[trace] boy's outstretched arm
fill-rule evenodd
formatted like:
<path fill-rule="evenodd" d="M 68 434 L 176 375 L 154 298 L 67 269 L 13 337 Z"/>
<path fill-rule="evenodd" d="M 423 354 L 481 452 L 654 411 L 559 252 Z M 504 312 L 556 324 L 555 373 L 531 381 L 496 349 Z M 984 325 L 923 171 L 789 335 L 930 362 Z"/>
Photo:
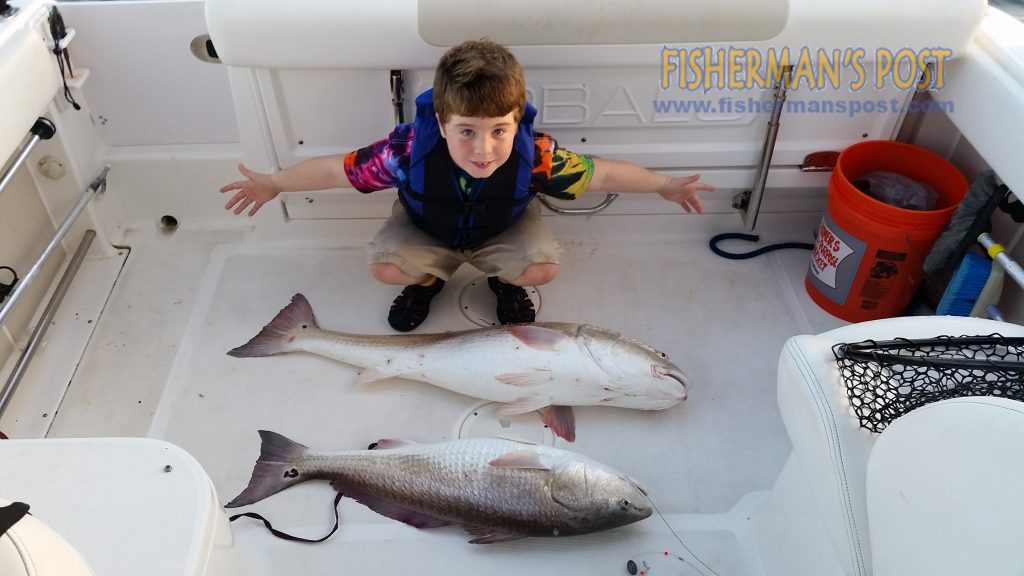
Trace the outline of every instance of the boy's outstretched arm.
<path fill-rule="evenodd" d="M 282 192 L 319 190 L 335 188 L 351 188 L 352 186 L 344 170 L 343 156 L 337 155 L 311 158 L 273 174 L 265 174 L 249 170 L 242 163 L 237 167 L 245 179 L 230 183 L 220 188 L 220 193 L 235 192 L 224 207 L 238 215 L 251 206 L 248 215 L 252 216 L 266 203 L 272 200 Z"/>
<path fill-rule="evenodd" d="M 667 200 L 678 204 L 687 212 L 695 211 L 703 215 L 704 209 L 699 195 L 700 191 L 714 191 L 716 187 L 699 181 L 699 174 L 678 178 L 674 178 L 652 171 L 633 163 L 594 157 L 594 173 L 587 190 L 592 191 L 621 192 L 656 192 Z"/>

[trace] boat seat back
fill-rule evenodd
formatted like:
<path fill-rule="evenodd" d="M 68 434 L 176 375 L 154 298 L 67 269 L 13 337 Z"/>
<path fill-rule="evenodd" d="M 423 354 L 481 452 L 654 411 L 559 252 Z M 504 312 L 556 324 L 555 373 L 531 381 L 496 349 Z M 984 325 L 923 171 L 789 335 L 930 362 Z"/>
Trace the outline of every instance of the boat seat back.
<path fill-rule="evenodd" d="M 972 397 L 946 400 L 922 407 L 896 420 L 881 433 L 870 456 L 867 471 L 867 504 L 875 576 L 904 576 L 910 574 L 945 576 L 976 574 L 995 576 L 1024 574 L 1024 484 L 1024 403 L 1003 398 Z"/>

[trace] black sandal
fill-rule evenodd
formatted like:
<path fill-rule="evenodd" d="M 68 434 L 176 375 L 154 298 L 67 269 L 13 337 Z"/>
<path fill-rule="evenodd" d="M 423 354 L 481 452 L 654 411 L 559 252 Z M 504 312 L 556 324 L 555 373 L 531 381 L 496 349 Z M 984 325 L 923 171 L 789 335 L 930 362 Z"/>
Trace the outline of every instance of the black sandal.
<path fill-rule="evenodd" d="M 501 324 L 517 324 L 535 322 L 536 314 L 533 303 L 527 294 L 524 288 L 503 282 L 496 277 L 488 277 L 488 285 L 497 297 L 496 315 Z"/>
<path fill-rule="evenodd" d="M 430 285 L 419 284 L 406 286 L 393 302 L 388 315 L 388 321 L 392 328 L 401 332 L 407 332 L 413 330 L 424 322 L 428 315 L 431 301 L 443 288 L 445 281 L 438 278 Z"/>

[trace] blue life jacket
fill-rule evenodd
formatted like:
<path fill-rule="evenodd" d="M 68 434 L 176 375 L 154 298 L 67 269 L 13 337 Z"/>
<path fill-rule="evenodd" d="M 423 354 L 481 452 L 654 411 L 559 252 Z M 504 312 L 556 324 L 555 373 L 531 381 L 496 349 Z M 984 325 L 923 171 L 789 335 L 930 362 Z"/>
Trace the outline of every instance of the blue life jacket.
<path fill-rule="evenodd" d="M 468 195 L 462 191 L 459 181 L 460 170 L 451 158 L 436 118 L 432 98 L 432 90 L 428 89 L 416 98 L 416 114 L 408 180 L 399 190 L 399 198 L 415 225 L 453 248 L 473 248 L 506 229 L 519 218 L 535 195 L 530 189 L 535 147 L 532 127 L 536 109 L 528 103 L 516 131 L 511 157 L 488 178 L 474 180 Z"/>

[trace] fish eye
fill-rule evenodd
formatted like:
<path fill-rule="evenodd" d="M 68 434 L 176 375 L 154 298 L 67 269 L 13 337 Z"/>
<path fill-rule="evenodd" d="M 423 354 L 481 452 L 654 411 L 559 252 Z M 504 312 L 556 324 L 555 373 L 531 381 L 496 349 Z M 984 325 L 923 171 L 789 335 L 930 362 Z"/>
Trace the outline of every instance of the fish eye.
<path fill-rule="evenodd" d="M 628 499 L 624 499 L 620 502 L 622 506 L 627 508 L 631 505 L 629 500 Z"/>
<path fill-rule="evenodd" d="M 667 358 L 667 357 L 666 353 L 662 352 L 659 352 L 659 357 L 663 358 Z"/>

